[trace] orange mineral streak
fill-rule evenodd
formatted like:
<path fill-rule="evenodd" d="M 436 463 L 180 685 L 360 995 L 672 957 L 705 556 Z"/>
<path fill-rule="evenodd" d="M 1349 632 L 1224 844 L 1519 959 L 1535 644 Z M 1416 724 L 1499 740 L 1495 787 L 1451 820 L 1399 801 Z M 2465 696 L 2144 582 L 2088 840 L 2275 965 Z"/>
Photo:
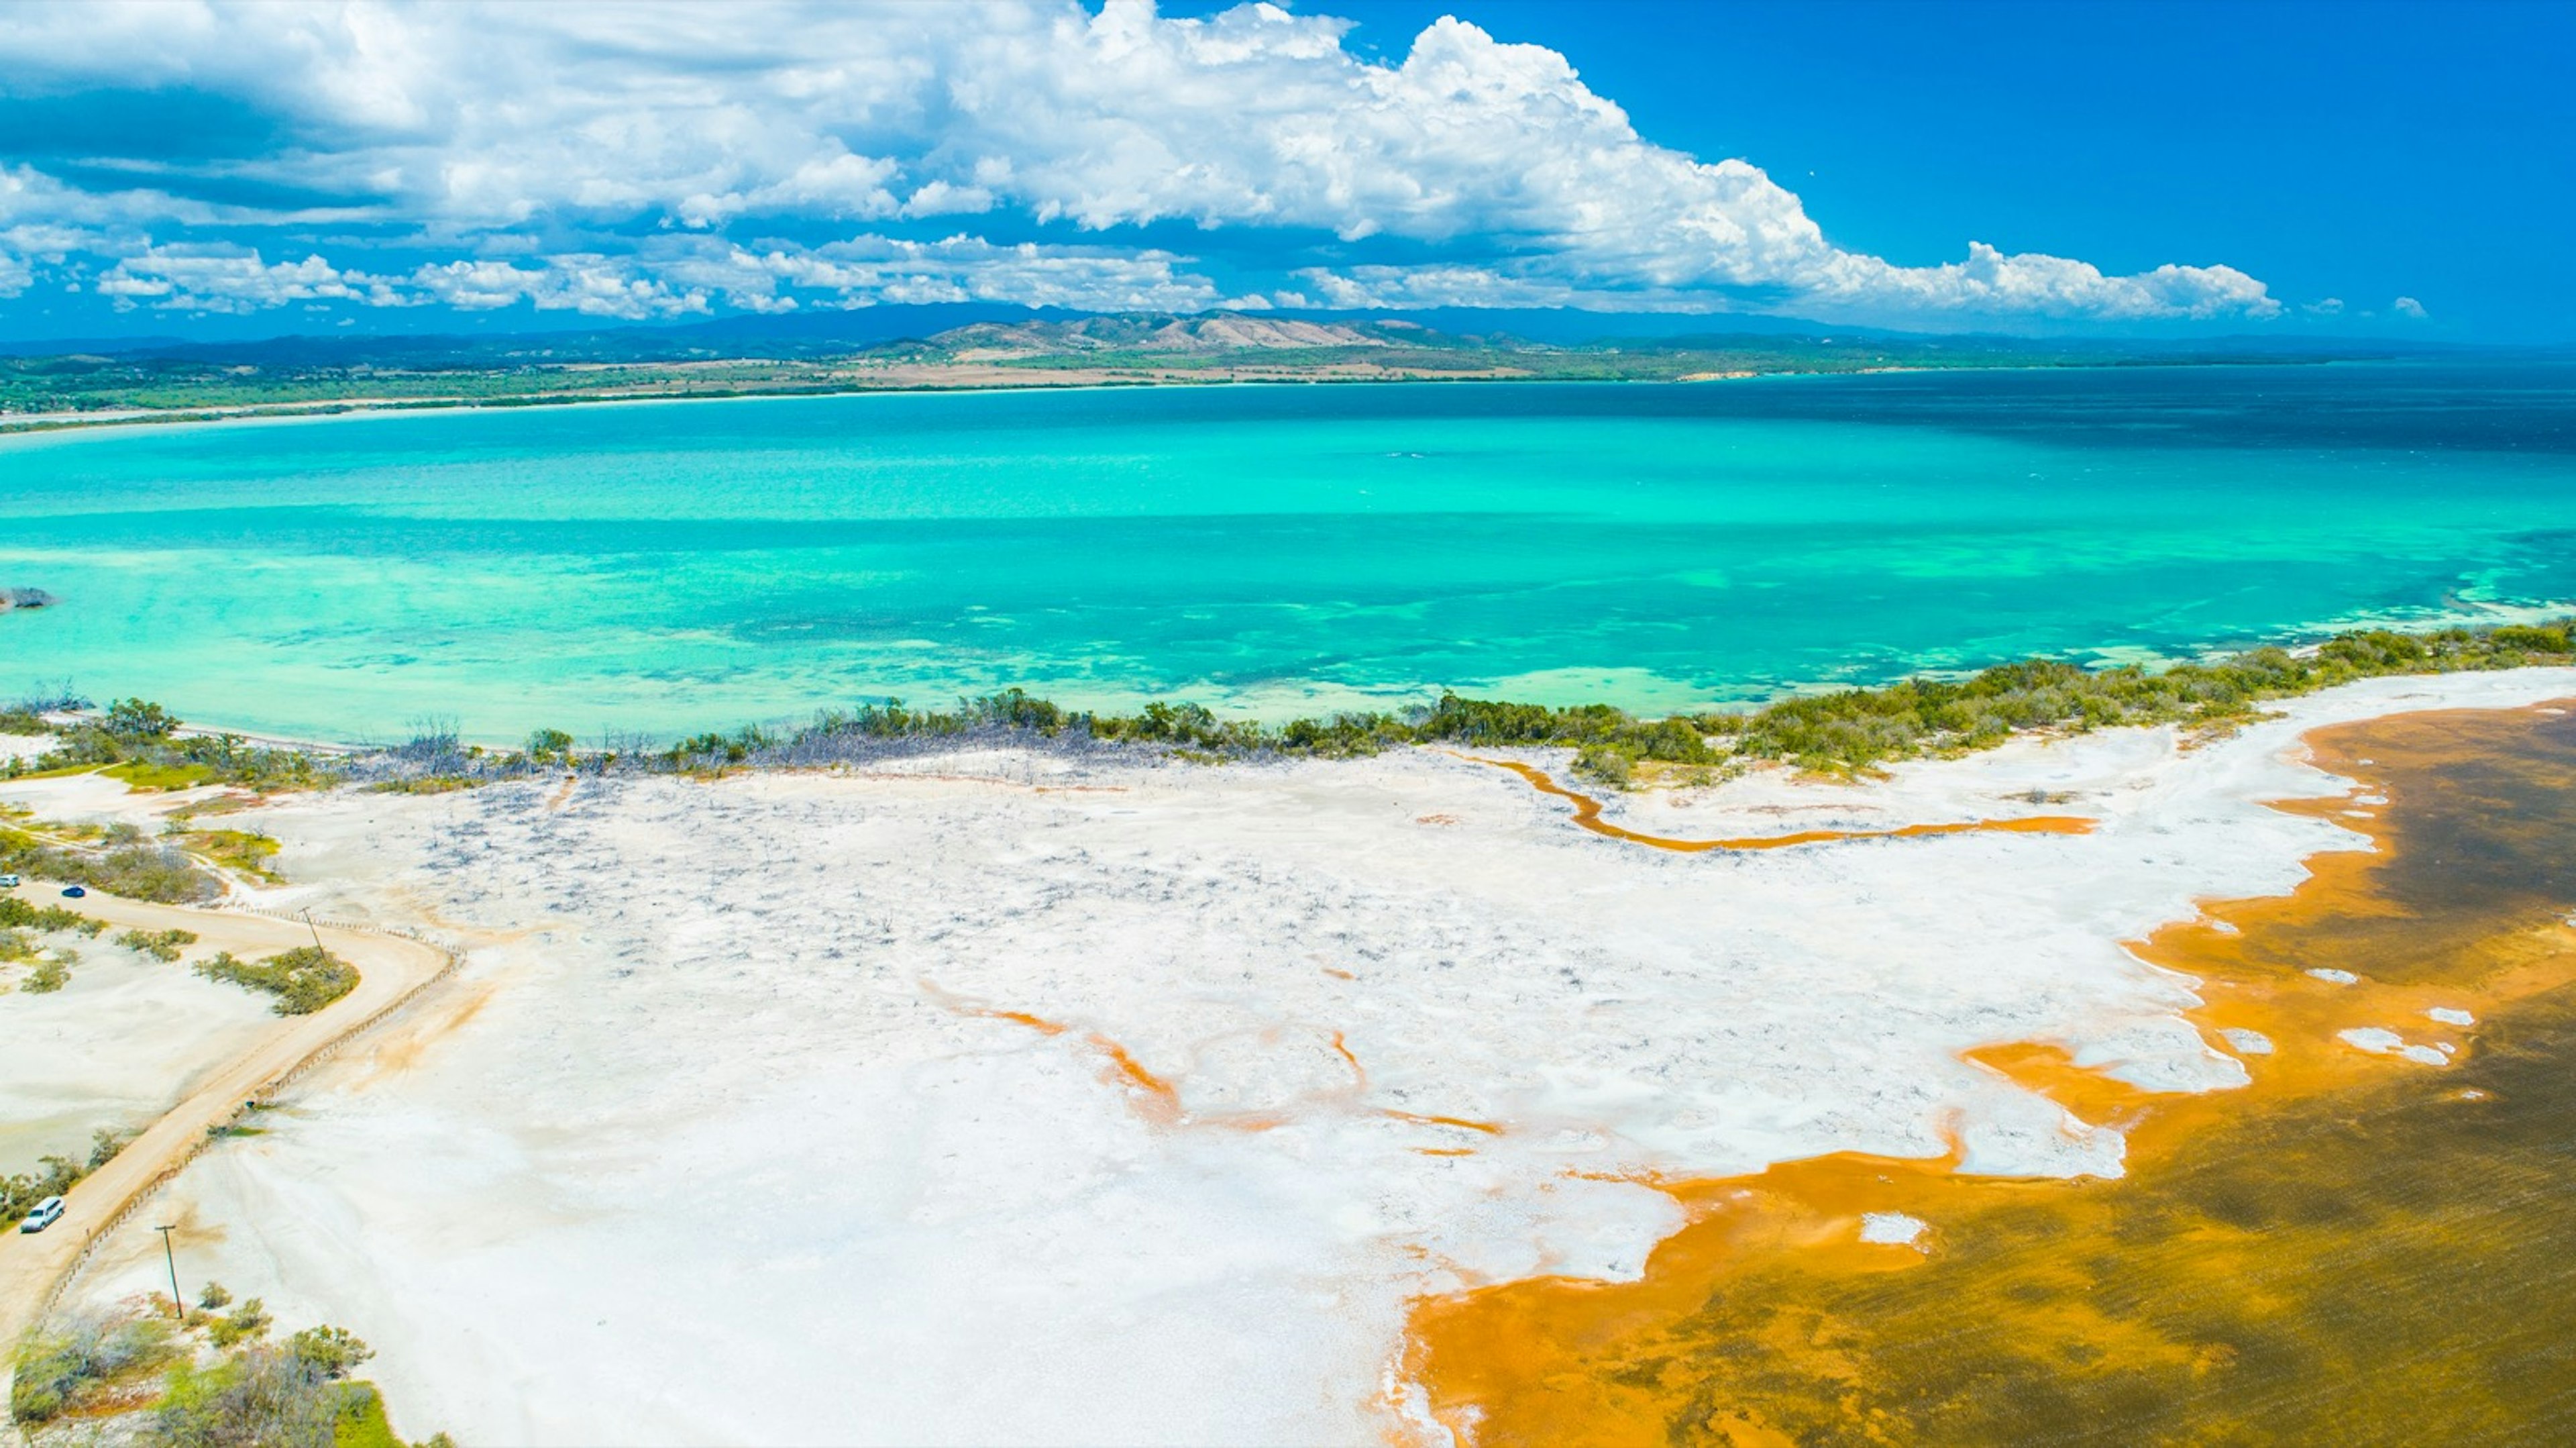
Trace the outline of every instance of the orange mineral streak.
<path fill-rule="evenodd" d="M 1083 1041 L 1106 1058 L 1105 1079 L 1133 1091 L 1137 1112 L 1152 1124 L 1166 1126 L 1179 1123 L 1184 1114 L 1177 1089 L 1170 1082 L 1147 1069 L 1121 1044 L 1099 1032 L 1084 1032 Z M 919 982 L 923 993 L 942 1007 L 960 1015 L 1010 1022 L 1050 1037 L 1071 1033 L 1074 1027 L 1026 1012 L 998 1008 L 945 990 L 926 980 Z"/>
<path fill-rule="evenodd" d="M 2082 816 L 2039 816 L 1965 822 L 1921 823 L 1877 831 L 1810 830 L 1781 835 L 1711 840 L 1688 840 L 1647 835 L 1603 820 L 1601 802 L 1558 784 L 1545 772 L 1523 763 L 1461 754 L 1456 757 L 1499 768 L 1520 776 L 1539 792 L 1571 801 L 1575 807 L 1574 822 L 1581 828 L 1606 837 L 1673 852 L 1757 851 L 1828 842 L 1874 839 L 1897 839 L 1985 832 L 2073 835 L 2091 832 L 2096 821 Z"/>
<path fill-rule="evenodd" d="M 1344 1059 L 1353 1072 L 1355 1085 L 1364 1089 L 1366 1084 L 1366 1072 L 1359 1060 L 1347 1045 L 1344 1032 L 1337 1030 L 1331 1034 L 1331 1045 L 1334 1051 Z"/>
<path fill-rule="evenodd" d="M 1423 1115 L 1387 1109 L 1383 1114 L 1393 1119 L 1420 1125 L 1440 1126 L 1471 1131 L 1491 1135 L 1501 1135 L 1505 1129 L 1498 1124 L 1463 1118 L 1438 1115 Z"/>
<path fill-rule="evenodd" d="M 1968 1060 L 2129 1136 L 2125 1179 L 2013 1180 L 1959 1174 L 1957 1152 L 1930 1161 L 1841 1154 L 1781 1164 L 1747 1177 L 1662 1184 L 1689 1216 L 1631 1284 L 1540 1277 L 1417 1302 L 1404 1367 L 1460 1441 L 1491 1445 L 2055 1442 L 2565 1441 L 2576 1428 L 2576 1360 L 2564 1348 L 2576 1221 L 2557 1168 L 2576 1103 L 2526 1122 L 2516 1156 L 2500 1111 L 2566 1077 L 2563 1058 L 2507 1054 L 2484 1085 L 2479 1040 L 2576 1039 L 2576 934 L 2566 922 L 2576 842 L 2576 721 L 2535 710 L 2422 713 L 2316 732 L 2307 741 L 2320 764 L 2392 798 L 2375 818 L 2352 818 L 2349 798 L 2281 804 L 2367 833 L 2376 849 L 2316 856 L 2310 879 L 2287 897 L 2219 902 L 2133 948 L 2145 960 L 2198 978 L 2203 1028 L 2261 1031 L 2275 1050 L 2245 1056 L 2246 1090 L 2159 1095 L 2083 1067 L 2053 1042 L 1997 1043 Z M 2456 1047 L 2455 1068 L 2433 1068 L 2351 1048 L 2335 1033 L 2360 1025 Z M 1903 1211 L 1929 1225 L 1909 1246 L 1861 1243 L 1861 1214 Z M 2467 1302 L 2528 1283 L 2528 1299 L 2493 1312 Z M 2425 1017 L 2432 1006 L 2471 1010 L 2479 1024 L 2455 1030 Z M 2343 968 L 2362 978 L 2341 986 L 2304 973 Z"/>
<path fill-rule="evenodd" d="M 1119 1043 L 1096 1032 L 1085 1036 L 1087 1043 L 1102 1052 L 1112 1064 L 1106 1077 L 1135 1091 L 1139 1114 L 1155 1125 L 1175 1125 L 1184 1115 L 1177 1090 L 1171 1083 L 1145 1068 Z"/>

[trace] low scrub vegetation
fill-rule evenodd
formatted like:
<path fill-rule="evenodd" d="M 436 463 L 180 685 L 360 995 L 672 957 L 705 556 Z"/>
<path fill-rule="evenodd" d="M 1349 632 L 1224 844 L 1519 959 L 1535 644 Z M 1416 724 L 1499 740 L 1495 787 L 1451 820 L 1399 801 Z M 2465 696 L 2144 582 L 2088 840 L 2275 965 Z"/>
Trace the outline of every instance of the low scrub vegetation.
<path fill-rule="evenodd" d="M 175 847 L 137 841 L 104 843 L 91 848 L 50 841 L 23 829 L 0 825 L 0 871 L 71 883 L 133 899 L 172 904 L 198 903 L 221 895 L 224 886 Z"/>
<path fill-rule="evenodd" d="M 0 777 L 100 769 L 140 789 L 178 789 L 218 783 L 263 792 L 318 787 L 338 778 L 326 759 L 306 751 L 252 745 L 235 735 L 179 737 L 182 722 L 158 704 L 131 698 L 114 702 L 101 716 L 58 729 L 29 713 L 23 717 L 35 727 L 26 731 L 53 734 L 54 747 L 32 760 L 12 760 L 0 766 Z"/>
<path fill-rule="evenodd" d="M 91 1148 L 85 1159 L 50 1154 L 39 1158 L 39 1170 L 0 1178 L 0 1221 L 12 1227 L 32 1210 L 35 1204 L 47 1197 L 62 1194 L 90 1172 L 102 1167 L 133 1140 L 133 1133 L 102 1129 L 93 1133 Z"/>
<path fill-rule="evenodd" d="M 368 1344 L 342 1328 L 326 1325 L 295 1332 L 282 1343 L 269 1341 L 270 1320 L 254 1298 L 224 1316 L 211 1312 L 231 1299 L 210 1283 L 202 1311 L 190 1314 L 184 1331 L 161 1313 L 167 1300 L 70 1315 L 27 1339 L 17 1352 L 10 1405 L 12 1421 L 33 1439 L 67 1420 L 81 1420 L 87 1440 L 133 1442 L 148 1448 L 407 1448 L 390 1428 L 378 1389 L 349 1375 L 375 1355 Z M 454 1448 L 441 1433 L 416 1448 Z"/>
<path fill-rule="evenodd" d="M 283 878 L 271 864 L 280 849 L 280 841 L 268 835 L 249 831 L 216 829 L 185 829 L 174 836 L 175 843 L 224 867 L 267 883 L 281 883 Z"/>
<path fill-rule="evenodd" d="M 16 896 L 0 896 L 0 928 L 25 928 L 41 932 L 72 931 L 94 938 L 106 929 L 105 922 L 59 905 L 34 906 Z"/>
<path fill-rule="evenodd" d="M 48 994 L 61 990 L 70 981 L 70 966 L 78 960 L 70 951 L 56 951 L 49 953 L 31 969 L 27 977 L 21 982 L 20 989 L 29 994 Z"/>
<path fill-rule="evenodd" d="M 182 1353 L 171 1321 L 156 1314 L 118 1314 L 91 1312 L 71 1315 L 51 1330 L 35 1333 L 19 1351 L 10 1396 L 11 1417 L 23 1428 L 35 1428 L 67 1414 L 94 1412 L 152 1392 L 149 1378 Z"/>
<path fill-rule="evenodd" d="M 914 708 L 899 700 L 825 711 L 800 727 L 749 726 L 660 744 L 641 738 L 606 739 L 586 750 L 562 729 L 535 730 L 520 749 L 495 751 L 463 743 L 453 722 L 425 720 L 406 743 L 327 763 L 288 751 L 239 749 L 237 741 L 175 740 L 166 710 L 132 698 L 71 731 L 40 767 L 127 762 L 207 766 L 207 778 L 271 789 L 354 780 L 381 790 L 427 794 L 564 771 L 712 774 L 739 767 L 824 768 L 982 742 L 1067 749 L 1128 748 L 1205 761 L 1265 756 L 1356 757 L 1406 745 L 1570 748 L 1585 774 L 1622 784 L 1650 765 L 1656 775 L 1724 773 L 1771 760 L 1843 775 L 1918 756 L 1974 751 L 2028 730 L 2079 732 L 2110 726 L 2172 723 L 2220 729 L 2252 717 L 2264 703 L 2366 678 L 2576 662 L 2569 622 L 2412 632 L 2384 629 L 2348 631 L 2309 649 L 2263 648 L 2165 667 L 2093 667 L 2045 658 L 2002 664 L 1968 676 L 1919 676 L 1887 685 L 1802 694 L 1753 709 L 1643 718 L 1605 704 L 1554 706 L 1442 694 L 1433 704 L 1400 710 L 1344 712 L 1274 724 L 1221 718 L 1202 705 L 1156 701 L 1127 716 L 1074 711 L 1016 688 L 957 701 L 952 708 Z M 123 871 L 162 891 L 215 890 L 211 880 L 188 886 L 135 845 L 110 853 Z M 265 873 L 263 845 L 188 836 L 203 852 L 254 873 Z M 0 829 L 0 869 L 10 868 L 8 832 Z"/>
<path fill-rule="evenodd" d="M 1623 783 L 1641 763 L 1713 770 L 1773 760 L 1834 774 L 1861 771 L 1906 758 L 1974 751 L 2029 730 L 2080 732 L 2111 726 L 2172 723 L 2221 728 L 2254 717 L 2262 704 L 2365 678 L 2569 663 L 2576 652 L 2567 623 L 2414 633 L 2371 629 L 2338 635 L 2310 651 L 2265 648 L 2157 669 L 2134 665 L 2096 669 L 2045 658 L 2000 665 L 1963 678 L 1917 677 L 1889 685 L 1796 696 L 1753 710 L 1643 719 L 1607 705 L 1550 706 L 1442 695 L 1434 705 L 1401 712 L 1349 712 L 1273 725 L 1219 718 L 1203 706 L 1157 702 L 1128 717 L 1076 713 L 1016 690 L 961 702 L 951 711 L 910 710 L 899 703 L 823 714 L 803 729 L 782 733 L 756 729 L 698 736 L 648 757 L 659 767 L 705 770 L 736 764 L 797 765 L 837 761 L 852 741 L 953 740 L 976 735 L 1077 736 L 1090 741 L 1159 747 L 1197 759 L 1267 754 L 1348 757 L 1408 744 L 1573 748 L 1585 773 Z"/>
<path fill-rule="evenodd" d="M 194 967 L 198 975 L 275 995 L 274 1011 L 280 1015 L 301 1015 L 317 1011 L 350 992 L 360 980 L 356 969 L 317 946 L 302 946 L 255 963 L 243 962 L 227 952 L 219 952 Z"/>
<path fill-rule="evenodd" d="M 199 938 L 196 933 L 184 929 L 173 928 L 159 931 L 129 929 L 117 937 L 115 943 L 165 963 L 176 962 L 185 946 L 196 943 Z"/>

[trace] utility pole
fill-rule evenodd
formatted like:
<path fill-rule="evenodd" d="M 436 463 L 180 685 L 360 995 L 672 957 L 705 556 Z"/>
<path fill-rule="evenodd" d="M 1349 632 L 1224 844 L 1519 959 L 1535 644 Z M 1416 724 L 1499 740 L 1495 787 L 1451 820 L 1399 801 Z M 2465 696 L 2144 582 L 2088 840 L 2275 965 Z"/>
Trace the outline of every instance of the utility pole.
<path fill-rule="evenodd" d="M 314 945 L 317 952 L 327 956 L 327 952 L 318 933 L 318 927 L 313 923 L 309 908 L 301 912 L 303 917 L 313 935 Z"/>
<path fill-rule="evenodd" d="M 165 1260 L 168 1264 L 173 1295 L 174 1313 L 184 1325 L 185 1320 L 184 1305 L 175 1268 L 175 1257 L 172 1251 L 170 1234 L 175 1230 L 174 1226 L 163 1225 L 153 1228 L 164 1236 Z"/>

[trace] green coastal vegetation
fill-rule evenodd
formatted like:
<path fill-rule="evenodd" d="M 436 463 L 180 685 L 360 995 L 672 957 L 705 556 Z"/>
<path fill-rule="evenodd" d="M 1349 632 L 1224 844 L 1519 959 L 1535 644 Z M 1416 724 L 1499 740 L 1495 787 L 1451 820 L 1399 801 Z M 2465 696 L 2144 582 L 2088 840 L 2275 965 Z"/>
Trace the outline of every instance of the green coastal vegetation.
<path fill-rule="evenodd" d="M 194 932 L 177 927 L 159 931 L 129 929 L 118 936 L 115 943 L 164 963 L 176 962 L 185 946 L 196 943 L 199 938 Z"/>
<path fill-rule="evenodd" d="M 95 846 L 76 846 L 52 840 L 15 825 L 0 824 L 0 872 L 65 882 L 133 899 L 172 904 L 199 903 L 222 894 L 222 884 L 175 847 L 136 840 L 118 840 Z"/>
<path fill-rule="evenodd" d="M 821 757 L 834 739 L 922 739 L 995 731 L 1053 737 L 1075 731 L 1093 740 L 1159 748 L 1191 759 L 1216 760 L 1267 755 L 1354 757 L 1406 745 L 1572 748 L 1585 774 L 1614 785 L 1634 781 L 1642 765 L 1712 773 L 1777 762 L 1820 773 L 1849 776 L 1908 758 L 1973 752 L 2033 730 L 2077 733 L 2123 725 L 2178 724 L 2203 730 L 2228 727 L 2255 718 L 2263 704 L 2366 678 L 2498 669 L 2571 662 L 2571 621 L 2412 633 L 2383 629 L 2346 631 L 2307 651 L 2267 647 L 2155 669 L 2137 664 L 2098 669 L 2046 658 L 2001 665 L 1961 678 L 1920 676 L 1889 685 L 1792 696 L 1758 708 L 1644 719 L 1606 704 L 1556 706 L 1471 699 L 1446 692 L 1430 707 L 1400 712 L 1347 712 L 1275 725 L 1219 718 L 1201 705 L 1155 703 L 1126 717 L 1078 713 L 1015 690 L 961 702 L 953 710 L 914 710 L 897 703 L 824 713 L 797 731 L 744 730 L 683 740 L 653 757 L 658 765 L 685 770 Z"/>
<path fill-rule="evenodd" d="M 130 698 L 113 702 L 104 713 L 66 726 L 49 725 L 42 715 L 86 708 L 87 702 L 65 688 L 0 709 L 0 734 L 53 735 L 53 744 L 38 761 L 13 759 L 0 766 L 0 778 L 36 777 L 99 770 L 143 789 L 179 789 L 221 784 L 259 792 L 312 788 L 328 782 L 326 761 L 308 751 L 251 745 L 235 734 L 178 735 L 183 722 L 156 704 Z"/>
<path fill-rule="evenodd" d="M 78 953 L 66 945 L 44 950 L 36 937 L 52 934 L 76 933 L 93 938 L 105 930 L 105 923 L 58 905 L 34 906 L 14 896 L 0 894 L 0 966 L 33 960 L 28 973 L 16 982 L 15 989 L 31 995 L 49 994 L 62 989 L 70 981 L 70 967 L 78 962 Z"/>
<path fill-rule="evenodd" d="M 132 1442 L 147 1448 L 406 1448 L 387 1420 L 383 1398 L 373 1385 L 350 1376 L 375 1354 L 368 1344 L 343 1328 L 323 1324 L 271 1342 L 272 1317 L 257 1297 L 236 1304 L 220 1284 L 208 1283 L 194 1308 L 174 1311 L 166 1297 L 133 1307 L 68 1313 L 32 1335 L 17 1349 L 10 1399 L 10 1420 L 35 1448 L 55 1443 Z M 445 1434 L 437 1434 L 416 1448 L 454 1448 Z"/>
<path fill-rule="evenodd" d="M 2268 646 L 2167 665 L 2092 666 L 2038 657 L 1959 676 L 1921 675 L 1886 685 L 1795 694 L 1758 707 L 1645 718 L 1607 704 L 1558 706 L 1443 695 L 1429 705 L 1391 711 L 1348 711 L 1275 723 L 1222 718 L 1203 705 L 1156 701 L 1128 715 L 1073 710 L 1016 688 L 928 709 L 893 701 L 822 711 L 800 727 L 753 725 L 667 743 L 623 737 L 582 750 L 568 731 L 541 728 L 515 750 L 466 745 L 451 728 L 428 727 L 400 746 L 329 757 L 280 748 L 243 749 L 235 738 L 178 737 L 179 723 L 158 706 L 131 698 L 59 731 L 22 705 L 17 716 L 58 736 L 54 750 L 11 767 L 34 774 L 98 767 L 103 758 L 164 768 L 179 760 L 206 768 L 206 777 L 257 791 L 357 783 L 388 791 L 430 793 L 551 772 L 712 774 L 735 768 L 817 768 L 969 739 L 1132 750 L 1203 763 L 1281 757 L 1357 758 L 1404 746 L 1573 749 L 1580 773 L 1604 784 L 1707 781 L 1770 763 L 1838 777 L 1867 773 L 1904 759 L 1970 753 L 2027 732 L 2081 733 L 2114 726 L 2171 724 L 2211 731 L 2250 721 L 2268 703 L 2367 678 L 2492 670 L 2576 661 L 2575 619 L 2536 624 L 2346 631 L 2305 649 Z M 220 893 L 220 882 L 173 847 L 103 838 L 94 852 L 73 852 L 0 824 L 0 870 L 67 879 L 142 898 L 187 902 Z M 209 857 L 262 875 L 275 842 L 235 831 L 181 833 Z"/>
<path fill-rule="evenodd" d="M 40 1157 L 36 1171 L 0 1177 L 0 1222 L 12 1229 L 43 1199 L 68 1191 L 71 1186 L 115 1157 L 133 1138 L 134 1133 L 102 1128 L 93 1133 L 91 1148 L 85 1158 L 49 1154 Z"/>
<path fill-rule="evenodd" d="M 222 950 L 195 966 L 195 974 L 211 979 L 274 995 L 273 1011 L 280 1016 L 314 1013 L 345 995 L 358 984 L 359 974 L 353 967 L 316 945 L 300 946 L 256 962 L 245 962 Z"/>

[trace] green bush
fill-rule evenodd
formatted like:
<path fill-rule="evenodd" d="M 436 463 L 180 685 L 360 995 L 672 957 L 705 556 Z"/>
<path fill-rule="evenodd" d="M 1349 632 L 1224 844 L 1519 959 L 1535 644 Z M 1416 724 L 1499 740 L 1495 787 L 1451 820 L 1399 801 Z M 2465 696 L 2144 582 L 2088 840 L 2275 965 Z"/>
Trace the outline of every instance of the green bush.
<path fill-rule="evenodd" d="M 208 1321 L 209 1338 L 217 1348 L 231 1348 L 245 1341 L 264 1336 L 272 1324 L 272 1319 L 265 1309 L 262 1298 L 252 1297 L 242 1301 L 229 1316 L 214 1317 Z"/>
<path fill-rule="evenodd" d="M 253 964 L 240 961 L 228 952 L 219 952 L 194 968 L 200 976 L 271 993 L 277 997 L 273 1010 L 280 1015 L 310 1014 L 347 994 L 360 980 L 355 968 L 315 946 L 302 946 Z"/>
<path fill-rule="evenodd" d="M 123 744 L 141 744 L 168 739 L 182 723 L 159 705 L 133 697 L 112 703 L 100 726 L 111 737 Z"/>
<path fill-rule="evenodd" d="M 165 963 L 177 961 L 185 946 L 196 943 L 199 938 L 195 933 L 184 929 L 172 928 L 160 931 L 128 930 L 117 937 L 116 943 Z"/>
<path fill-rule="evenodd" d="M 0 827 L 0 871 L 70 882 L 129 898 L 169 904 L 196 903 L 222 894 L 222 885 L 177 850 L 144 843 L 127 843 L 95 855 L 56 847 L 22 830 Z M 75 912 L 61 911 L 62 928 L 80 928 L 96 934 Z"/>
<path fill-rule="evenodd" d="M 56 1329 L 31 1336 L 18 1352 L 11 1389 L 10 1414 L 17 1423 L 31 1428 L 88 1405 L 121 1379 L 158 1366 L 177 1354 L 169 1324 L 156 1316 L 92 1314 L 74 1315 Z"/>
<path fill-rule="evenodd" d="M 403 1448 L 385 1418 L 381 1396 L 371 1384 L 344 1381 L 350 1371 L 375 1355 L 368 1345 L 344 1329 L 326 1325 L 298 1332 L 280 1346 L 257 1341 L 255 1332 L 225 1335 L 225 1319 L 213 1320 L 210 1335 L 229 1354 L 210 1365 L 183 1364 L 174 1369 L 143 1441 L 161 1448 Z M 429 1443 L 454 1448 L 443 1434 Z M 256 1309 L 256 1299 L 243 1305 L 243 1313 Z"/>
<path fill-rule="evenodd" d="M 30 994 L 49 994 L 60 990 L 67 984 L 70 977 L 69 968 L 72 958 L 68 953 L 59 951 L 50 954 L 33 968 L 21 985 L 21 989 Z"/>
<path fill-rule="evenodd" d="M 13 1226 L 27 1215 L 40 1200 L 67 1192 L 85 1173 L 81 1164 L 73 1159 L 57 1155 L 46 1155 L 39 1158 L 40 1171 L 0 1178 L 0 1220 Z"/>
<path fill-rule="evenodd" d="M 208 783 L 231 784 L 263 792 L 322 786 L 340 778 L 329 760 L 298 750 L 249 746 L 236 735 L 175 738 L 181 722 L 157 704 L 131 698 L 115 702 L 103 719 L 53 731 L 55 745 L 31 764 L 34 771 L 107 766 L 112 775 L 143 788 L 179 788 Z M 12 760 L 0 774 L 13 776 L 31 771 L 28 761 Z"/>
<path fill-rule="evenodd" d="M 105 930 L 105 922 L 58 905 L 33 907 L 13 896 L 0 896 L 0 927 L 25 927 L 42 932 L 75 931 L 94 938 Z"/>
<path fill-rule="evenodd" d="M 333 1448 L 345 1390 L 283 1348 L 260 1344 L 203 1367 L 185 1364 L 175 1368 L 143 1440 L 155 1448 Z"/>
<path fill-rule="evenodd" d="M 117 849 L 90 863 L 84 872 L 91 887 L 136 900 L 175 904 L 194 903 L 220 896 L 223 887 L 180 852 L 173 848 L 135 845 Z"/>
<path fill-rule="evenodd" d="M 375 1356 L 370 1346 L 345 1329 L 328 1324 L 294 1333 L 287 1342 L 288 1351 L 301 1361 L 312 1366 L 328 1379 L 344 1379 L 352 1369 Z"/>

